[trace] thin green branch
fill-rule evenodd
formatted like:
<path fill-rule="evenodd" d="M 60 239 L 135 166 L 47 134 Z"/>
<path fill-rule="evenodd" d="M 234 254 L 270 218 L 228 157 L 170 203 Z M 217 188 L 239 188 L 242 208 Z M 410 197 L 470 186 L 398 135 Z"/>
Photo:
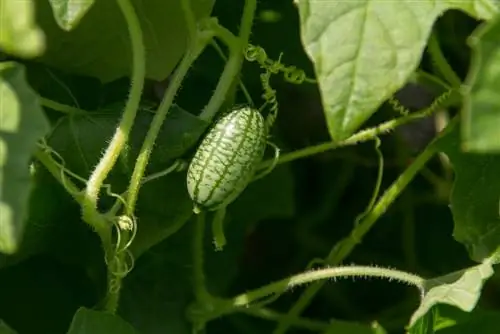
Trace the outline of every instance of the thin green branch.
<path fill-rule="evenodd" d="M 369 203 L 364 211 L 355 218 L 353 234 L 357 230 L 364 220 L 373 210 L 375 203 L 378 198 L 383 176 L 384 166 L 384 161 L 382 153 L 380 149 L 381 142 L 379 138 L 375 136 L 375 149 L 378 159 L 378 170 L 376 183 Z M 314 296 L 319 290 L 324 283 L 319 281 L 316 285 L 320 286 L 316 289 L 307 289 L 298 301 L 294 307 L 295 307 L 298 303 L 303 310 L 308 305 Z M 276 332 L 285 332 L 292 324 L 291 320 L 295 317 L 293 316 L 289 316 L 280 321 Z M 332 263 L 330 256 L 332 256 L 332 252 L 335 252 L 336 248 L 333 248 L 328 256 L 324 261 L 328 265 L 334 265 L 338 262 Z M 355 238 L 353 247 L 358 243 Z M 351 241 L 354 239 L 346 239 Z"/>
<path fill-rule="evenodd" d="M 136 161 L 128 190 L 127 199 L 126 212 L 131 215 L 133 214 L 143 176 L 157 137 L 161 129 L 163 123 L 172 105 L 174 99 L 181 84 L 189 69 L 201 53 L 212 38 L 214 34 L 210 31 L 206 32 L 199 32 L 196 39 L 192 41 L 190 46 L 178 67 L 174 73 L 171 81 L 163 99 L 153 119 Z"/>
<path fill-rule="evenodd" d="M 201 303 L 202 305 L 211 301 L 212 297 L 206 289 L 205 277 L 204 272 L 204 247 L 205 217 L 205 213 L 201 213 L 197 215 L 197 219 L 196 223 L 195 230 L 193 237 L 193 265 L 194 287 L 197 302 Z"/>
<path fill-rule="evenodd" d="M 113 264 L 120 262 L 122 259 L 119 254 L 115 254 L 111 236 L 111 230 L 112 224 L 102 215 L 98 211 L 97 206 L 98 196 L 104 181 L 115 164 L 129 137 L 139 105 L 143 88 L 146 69 L 145 62 L 145 51 L 140 23 L 133 6 L 129 0 L 116 0 L 127 24 L 131 41 L 133 62 L 131 84 L 131 88 L 122 118 L 105 152 L 89 178 L 84 194 L 82 209 L 83 219 L 88 223 L 94 226 L 96 230 L 104 231 L 104 236 L 100 236 L 105 253 L 106 263 L 108 267 L 108 287 L 103 307 L 108 312 L 115 313 L 118 305 L 122 276 L 112 272 Z"/>
<path fill-rule="evenodd" d="M 73 198 L 77 203 L 82 204 L 82 200 L 81 191 L 70 179 L 66 178 L 64 172 L 61 167 L 51 156 L 48 152 L 40 148 L 38 148 L 34 153 L 35 158 L 47 169 L 50 173 L 65 189 Z"/>
<path fill-rule="evenodd" d="M 241 79 L 241 77 L 238 78 L 240 88 L 245 96 L 245 97 L 250 105 L 254 105 L 253 101 L 248 90 L 245 85 Z M 224 53 L 221 48 L 215 40 L 213 40 L 211 44 L 212 44 L 212 46 L 223 60 L 227 63 L 228 59 Z"/>
<path fill-rule="evenodd" d="M 97 211 L 97 203 L 99 192 L 104 181 L 116 162 L 128 138 L 135 119 L 136 113 L 138 109 L 143 88 L 146 69 L 145 62 L 145 51 L 142 32 L 139 20 L 131 3 L 130 0 L 116 0 L 127 23 L 132 46 L 133 64 L 133 68 L 130 93 L 121 121 L 104 154 L 89 179 L 87 185 L 85 192 L 85 202 L 82 209 L 84 219 L 88 221 L 100 221 L 99 215 Z"/>
<path fill-rule="evenodd" d="M 438 86 L 442 87 L 443 89 L 448 90 L 452 89 L 452 88 L 448 83 L 444 81 L 440 78 L 432 74 L 422 70 L 418 70 L 415 74 L 417 81 L 419 77 L 435 84 Z"/>
<path fill-rule="evenodd" d="M 71 115 L 80 114 L 85 114 L 88 112 L 87 111 L 71 106 L 63 104 L 43 97 L 39 97 L 40 104 L 45 107 L 62 113 Z"/>
<path fill-rule="evenodd" d="M 334 149 L 342 147 L 355 145 L 359 143 L 373 140 L 377 137 L 389 133 L 400 126 L 415 120 L 427 117 L 437 109 L 435 103 L 432 106 L 421 111 L 387 121 L 375 127 L 359 131 L 345 140 L 340 142 L 328 142 L 305 148 L 281 155 L 278 164 L 290 162 L 299 159 L 306 158 L 310 156 L 328 151 Z M 273 163 L 274 159 L 269 159 L 261 163 L 258 169 L 267 167 Z M 444 100 L 448 98 L 453 91 L 449 91 L 437 100 L 441 100 L 439 104 L 444 103 Z"/>
<path fill-rule="evenodd" d="M 444 77 L 452 86 L 454 88 L 460 88 L 462 83 L 460 78 L 453 69 L 446 59 L 439 45 L 439 42 L 434 32 L 429 38 L 428 49 L 434 63 L 439 71 Z"/>
<path fill-rule="evenodd" d="M 318 281 L 322 281 L 330 279 L 337 280 L 335 279 L 356 278 L 365 279 L 369 277 L 396 281 L 417 287 L 423 296 L 425 279 L 419 276 L 409 273 L 393 269 L 367 266 L 345 266 L 343 267 L 334 267 L 308 271 L 303 273 L 292 276 L 242 294 L 230 299 L 218 302 L 212 313 L 206 315 L 206 320 L 214 319 L 226 314 L 232 313 L 241 308 L 247 309 L 252 304 L 268 296 L 282 293 L 295 287 Z"/>
<path fill-rule="evenodd" d="M 414 177 L 434 155 L 437 151 L 436 138 L 414 161 L 383 194 L 369 213 L 364 217 L 360 223 L 355 226 L 350 235 L 335 245 L 326 258 L 325 262 L 329 265 L 336 265 L 341 262 L 347 257 L 380 217 L 385 213 L 387 209 L 396 199 Z M 308 287 L 290 310 L 288 316 L 292 318 L 299 316 L 323 285 L 323 282 L 318 282 Z M 275 329 L 274 334 L 284 334 L 288 328 L 288 324 L 284 321 Z M 456 125 L 456 121 L 448 125 L 443 134 L 451 130 Z"/>
<path fill-rule="evenodd" d="M 191 4 L 191 0 L 181 0 L 181 4 L 184 15 L 186 22 L 188 33 L 191 41 L 195 39 L 197 31 L 196 22 L 192 9 Z"/>
<path fill-rule="evenodd" d="M 215 91 L 207 105 L 199 117 L 204 120 L 212 120 L 220 109 L 234 80 L 238 77 L 243 60 L 244 51 L 248 43 L 256 8 L 256 0 L 246 0 L 241 21 L 239 36 L 237 39 L 233 40 L 229 37 L 224 38 L 223 42 L 231 41 L 228 46 L 230 52 L 228 61 L 220 78 Z"/>

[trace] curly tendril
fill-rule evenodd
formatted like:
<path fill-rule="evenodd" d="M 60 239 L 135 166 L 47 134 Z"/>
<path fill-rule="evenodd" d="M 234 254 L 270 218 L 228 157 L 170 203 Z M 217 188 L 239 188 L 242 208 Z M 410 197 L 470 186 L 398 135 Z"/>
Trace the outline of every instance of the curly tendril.
<path fill-rule="evenodd" d="M 123 278 L 134 268 L 134 258 L 129 248 L 136 235 L 137 229 L 137 225 L 135 219 L 123 215 L 121 216 L 115 216 L 107 218 L 116 229 L 116 244 L 110 254 L 105 255 L 104 259 L 110 273 L 116 278 L 111 280 L 109 288 L 111 292 L 117 292 L 120 287 L 118 278 Z M 74 172 L 68 169 L 64 159 L 61 155 L 48 145 L 44 138 L 37 145 L 52 158 L 52 163 L 60 170 L 60 178 L 63 186 L 71 195 L 76 196 L 80 194 L 79 192 L 75 193 L 71 191 L 67 184 L 68 177 L 71 177 L 85 184 L 86 180 Z M 117 198 L 119 202 L 124 202 L 122 196 L 112 192 L 110 183 L 101 185 L 109 196 Z"/>
<path fill-rule="evenodd" d="M 278 104 L 277 100 L 276 91 L 271 87 L 270 83 L 270 79 L 272 72 L 267 70 L 260 75 L 261 82 L 264 92 L 262 97 L 265 101 L 264 106 L 268 104 L 270 105 L 270 111 L 266 119 L 266 127 L 269 131 L 277 117 L 278 109 Z"/>
<path fill-rule="evenodd" d="M 124 215 L 113 217 L 113 225 L 116 230 L 116 239 L 115 248 L 112 254 L 110 254 L 111 261 L 108 261 L 108 257 L 106 257 L 106 263 L 112 276 L 124 278 L 133 268 L 135 260 L 129 249 L 137 233 L 137 224 L 135 218 Z"/>
<path fill-rule="evenodd" d="M 270 59 L 262 47 L 248 44 L 245 53 L 245 58 L 250 62 L 257 62 L 264 71 L 260 76 L 260 80 L 264 91 L 262 97 L 265 101 L 264 105 L 261 109 L 270 104 L 270 111 L 266 119 L 266 126 L 268 130 L 272 127 L 277 117 L 278 109 L 278 103 L 275 90 L 271 87 L 270 80 L 273 74 L 283 73 L 284 80 L 293 84 L 301 84 L 305 82 L 315 82 L 315 80 L 307 78 L 305 72 L 295 66 L 287 66 L 282 63 L 281 60 L 283 53 L 281 53 L 277 61 Z"/>
<path fill-rule="evenodd" d="M 430 106 L 426 109 L 426 113 L 429 115 L 433 113 L 445 103 L 450 97 L 454 90 L 455 89 L 450 89 L 442 94 L 433 101 Z"/>
<path fill-rule="evenodd" d="M 425 113 L 429 115 L 433 113 L 452 95 L 453 89 L 450 89 L 442 94 L 433 101 L 430 106 L 424 109 Z M 392 96 L 388 100 L 389 105 L 393 108 L 393 110 L 404 116 L 410 115 L 410 110 L 402 104 L 399 100 Z"/>
<path fill-rule="evenodd" d="M 391 96 L 388 100 L 389 105 L 393 108 L 393 110 L 400 114 L 400 115 L 407 116 L 410 112 L 410 110 L 408 108 L 401 104 L 401 102 L 393 96 Z"/>
<path fill-rule="evenodd" d="M 269 58 L 263 48 L 259 46 L 248 44 L 245 53 L 245 58 L 250 62 L 256 62 L 264 69 L 269 71 L 274 74 L 281 72 L 283 73 L 284 80 L 288 82 L 293 84 L 312 83 L 316 83 L 316 80 L 307 77 L 304 70 L 300 69 L 295 66 L 286 66 L 280 62 L 281 56 L 279 60 L 275 61 Z"/>

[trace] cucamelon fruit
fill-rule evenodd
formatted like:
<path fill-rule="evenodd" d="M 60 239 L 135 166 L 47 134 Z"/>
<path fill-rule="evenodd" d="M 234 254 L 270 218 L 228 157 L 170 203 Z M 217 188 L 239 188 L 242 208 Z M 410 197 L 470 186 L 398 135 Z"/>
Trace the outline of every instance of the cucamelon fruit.
<path fill-rule="evenodd" d="M 262 159 L 266 148 L 267 131 L 264 119 L 258 110 L 247 107 L 241 107 L 230 112 L 217 121 L 202 141 L 190 163 L 187 174 L 187 186 L 189 194 L 194 203 L 194 211 L 199 212 L 203 210 L 213 211 L 226 206 L 236 199 L 249 183 L 254 175 L 257 166 Z"/>

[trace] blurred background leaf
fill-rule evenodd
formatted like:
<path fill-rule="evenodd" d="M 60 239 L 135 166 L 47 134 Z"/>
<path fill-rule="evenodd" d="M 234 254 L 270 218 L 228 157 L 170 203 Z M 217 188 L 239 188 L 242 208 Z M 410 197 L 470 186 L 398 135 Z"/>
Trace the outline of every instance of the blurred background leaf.
<path fill-rule="evenodd" d="M 464 105 L 462 111 L 464 119 L 462 123 L 463 135 L 462 141 L 464 149 L 471 152 L 488 153 L 500 153 L 500 99 L 498 96 L 496 87 L 500 87 L 500 18 L 489 22 L 485 23 L 476 30 L 469 38 L 469 43 L 473 50 L 472 55 L 473 59 L 467 83 L 467 90 L 468 96 L 464 101 Z"/>
<path fill-rule="evenodd" d="M 0 252 L 10 254 L 17 251 L 23 235 L 26 216 L 26 210 L 32 185 L 30 170 L 31 155 L 36 148 L 36 144 L 49 130 L 49 125 L 38 102 L 37 96 L 26 82 L 24 66 L 18 63 L 10 62 L 2 62 L 0 68 L 0 150 Z"/>

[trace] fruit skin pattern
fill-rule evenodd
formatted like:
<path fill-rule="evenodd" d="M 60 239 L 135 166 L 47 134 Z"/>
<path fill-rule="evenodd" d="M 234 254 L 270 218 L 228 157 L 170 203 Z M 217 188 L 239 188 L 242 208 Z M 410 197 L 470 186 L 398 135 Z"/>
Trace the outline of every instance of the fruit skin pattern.
<path fill-rule="evenodd" d="M 266 140 L 267 132 L 264 119 L 260 112 L 249 107 L 244 107 L 232 111 L 219 120 L 202 141 L 191 162 L 187 174 L 187 185 L 189 194 L 195 205 L 193 210 L 199 213 L 201 209 L 213 211 L 226 206 L 236 199 L 249 183 L 254 175 L 257 165 L 263 158 L 266 146 Z"/>

